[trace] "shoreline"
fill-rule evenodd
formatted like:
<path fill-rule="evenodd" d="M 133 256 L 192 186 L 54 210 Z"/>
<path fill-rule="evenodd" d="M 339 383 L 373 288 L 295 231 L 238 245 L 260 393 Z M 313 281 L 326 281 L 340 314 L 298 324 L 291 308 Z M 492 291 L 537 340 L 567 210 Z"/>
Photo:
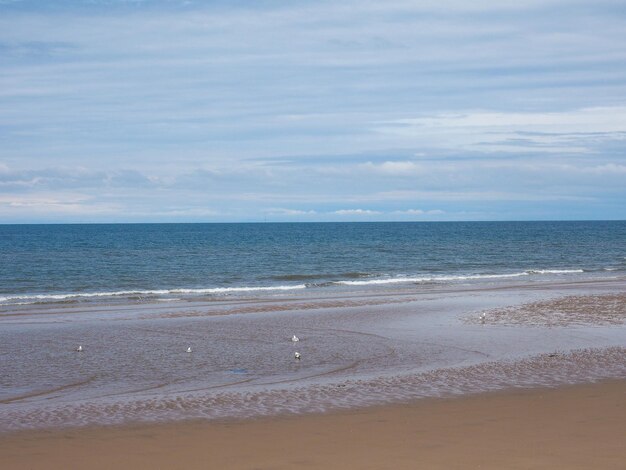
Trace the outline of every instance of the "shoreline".
<path fill-rule="evenodd" d="M 626 276 L 619 276 L 594 279 L 543 280 L 536 282 L 520 282 L 507 279 L 502 279 L 495 283 L 473 281 L 469 283 L 449 284 L 428 283 L 420 284 L 407 283 L 389 286 L 379 286 L 375 285 L 348 290 L 308 291 L 277 295 L 266 294 L 186 298 L 168 299 L 165 303 L 155 298 L 131 301 L 125 300 L 116 301 L 106 300 L 98 302 L 57 301 L 10 304 L 0 303 L 0 318 L 68 314 L 82 314 L 145 310 L 156 311 L 163 310 L 216 309 L 210 315 L 220 316 L 231 314 L 226 308 L 241 305 L 318 303 L 331 302 L 349 302 L 353 300 L 405 298 L 419 298 L 424 296 L 511 291 L 583 290 L 587 288 L 598 291 L 612 291 L 617 284 L 618 288 L 626 283 Z M 364 305 L 378 305 L 375 301 Z M 268 311 L 261 309 L 249 313 Z"/>
<path fill-rule="evenodd" d="M 241 420 L 193 421 L 48 430 L 20 431 L 0 436 L 0 465 L 4 468 L 141 468 L 150 467 L 173 468 L 357 468 L 531 468 L 569 469 L 588 468 L 619 469 L 626 458 L 626 379 L 550 388 L 511 389 L 450 398 L 425 398 L 403 403 L 313 414 L 282 416 Z"/>

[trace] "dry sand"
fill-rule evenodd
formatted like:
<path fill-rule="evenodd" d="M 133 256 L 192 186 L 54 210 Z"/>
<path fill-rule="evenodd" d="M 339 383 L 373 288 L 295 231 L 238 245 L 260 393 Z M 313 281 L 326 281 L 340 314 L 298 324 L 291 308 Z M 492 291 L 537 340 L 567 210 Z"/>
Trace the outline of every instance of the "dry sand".
<path fill-rule="evenodd" d="M 0 469 L 63 469 L 160 468 L 193 470 L 197 468 L 234 469 L 292 469 L 299 468 L 382 469 L 626 469 L 626 380 L 622 380 L 552 389 L 514 390 L 452 399 L 420 400 L 407 404 L 369 408 L 336 413 L 272 418 L 235 422 L 194 422 L 13 433 L 0 437 Z"/>

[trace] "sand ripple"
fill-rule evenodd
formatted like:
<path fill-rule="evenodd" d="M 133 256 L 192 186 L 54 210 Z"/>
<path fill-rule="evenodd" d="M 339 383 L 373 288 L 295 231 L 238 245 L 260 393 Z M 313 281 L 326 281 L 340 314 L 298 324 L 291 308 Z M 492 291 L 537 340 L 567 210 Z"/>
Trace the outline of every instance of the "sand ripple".
<path fill-rule="evenodd" d="M 223 391 L 209 390 L 124 400 L 109 398 L 33 408 L 25 404 L 6 404 L 0 417 L 0 429 L 5 431 L 34 428 L 136 422 L 151 422 L 197 418 L 210 419 L 245 418 L 281 414 L 302 413 L 406 401 L 424 397 L 446 397 L 508 388 L 531 387 L 552 387 L 565 384 L 589 382 L 611 378 L 626 378 L 626 348 L 614 347 L 602 349 L 586 349 L 561 353 L 541 354 L 518 360 L 476 363 L 466 366 L 431 370 L 416 374 L 331 382 L 304 384 L 280 384 L 269 387 L 256 385 L 236 391 Z"/>

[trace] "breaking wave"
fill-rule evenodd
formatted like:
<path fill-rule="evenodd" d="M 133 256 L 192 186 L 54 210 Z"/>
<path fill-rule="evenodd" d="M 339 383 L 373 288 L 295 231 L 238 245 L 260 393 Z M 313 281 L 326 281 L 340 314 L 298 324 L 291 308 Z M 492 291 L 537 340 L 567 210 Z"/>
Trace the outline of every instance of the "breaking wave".
<path fill-rule="evenodd" d="M 201 295 L 237 293 L 261 291 L 287 291 L 307 288 L 303 283 L 297 285 L 262 286 L 250 287 L 218 287 L 212 288 L 190 289 L 181 288 L 177 289 L 136 290 L 84 293 L 48 294 L 0 296 L 0 302 L 8 302 L 21 301 L 22 303 L 45 302 L 61 302 L 71 300 L 98 298 L 103 298 L 155 296 L 179 294 L 196 295 Z"/>
<path fill-rule="evenodd" d="M 378 279 L 351 281 L 338 281 L 334 284 L 359 286 L 385 284 L 410 283 L 421 283 L 434 282 L 457 281 L 491 279 L 503 279 L 520 277 L 533 275 L 550 274 L 560 274 L 583 273 L 583 269 L 573 269 L 569 270 L 529 270 L 516 273 L 494 274 L 451 275 L 437 276 L 403 277 L 397 277 Z"/>
<path fill-rule="evenodd" d="M 334 286 L 370 286 L 414 283 L 413 284 L 469 281 L 476 280 L 503 280 L 522 277 L 546 275 L 563 275 L 587 272 L 582 269 L 534 269 L 514 273 L 420 276 L 396 276 L 372 278 L 373 274 L 358 272 L 349 272 L 341 274 L 344 280 L 322 280 L 329 278 L 323 275 L 296 274 L 274 277 L 278 280 L 294 280 L 319 279 L 323 282 L 316 282 L 281 285 L 249 286 L 198 288 L 153 289 L 149 290 L 127 290 L 96 292 L 32 294 L 21 294 L 0 296 L 0 304 L 9 305 L 17 305 L 47 303 L 70 303 L 100 299 L 161 300 L 172 300 L 172 295 L 177 299 L 186 296 L 192 297 L 205 295 L 212 296 L 261 292 L 283 292 L 296 291 L 304 289 L 324 288 Z M 340 275 L 332 275 L 331 279 Z M 164 295 L 169 298 L 163 299 Z"/>

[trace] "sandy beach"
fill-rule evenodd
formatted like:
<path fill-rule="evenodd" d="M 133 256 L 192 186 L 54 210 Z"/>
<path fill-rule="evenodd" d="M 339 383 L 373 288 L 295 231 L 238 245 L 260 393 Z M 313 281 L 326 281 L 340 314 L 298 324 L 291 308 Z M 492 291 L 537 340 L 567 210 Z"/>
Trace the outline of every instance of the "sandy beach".
<path fill-rule="evenodd" d="M 206 422 L 200 421 L 151 425 L 88 428 L 50 431 L 26 431 L 0 437 L 0 467 L 9 469 L 140 468 L 198 469 L 203 468 L 256 469 L 314 468 L 475 469 L 623 469 L 626 455 L 626 380 L 546 389 L 513 390 L 449 399 L 424 399 L 405 404 L 359 409 L 343 412 L 237 421 Z"/>
<path fill-rule="evenodd" d="M 536 469 L 623 469 L 626 458 L 626 352 L 624 345 L 625 296 L 623 279 L 599 282 L 485 285 L 433 288 L 420 293 L 391 292 L 384 295 L 282 298 L 266 300 L 129 305 L 115 308 L 43 306 L 3 317 L 4 355 L 12 358 L 1 375 L 11 390 L 0 397 L 0 469 L 210 468 L 245 469 L 317 468 Z M 81 353 L 67 347 L 68 339 L 82 337 L 86 348 Z M 290 340 L 294 331 L 302 337 L 296 344 Z M 295 350 L 303 352 L 302 360 L 294 360 Z M 193 347 L 189 354 L 180 345 Z"/>

